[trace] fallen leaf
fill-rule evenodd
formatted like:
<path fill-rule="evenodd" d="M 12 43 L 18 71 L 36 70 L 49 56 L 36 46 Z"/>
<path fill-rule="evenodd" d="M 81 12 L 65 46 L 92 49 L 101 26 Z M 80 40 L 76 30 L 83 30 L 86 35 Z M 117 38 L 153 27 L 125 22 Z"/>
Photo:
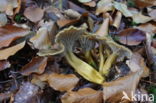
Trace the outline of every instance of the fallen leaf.
<path fill-rule="evenodd" d="M 44 27 L 43 27 L 39 28 L 39 29 L 34 37 L 31 38 L 30 41 L 33 45 L 33 47 L 40 50 L 45 49 L 47 49 L 51 47 L 52 43 L 52 41 L 50 39 L 50 35 L 48 31 L 48 28 Z"/>
<path fill-rule="evenodd" d="M 116 36 L 117 39 L 116 40 L 123 44 L 131 46 L 138 45 L 145 40 L 146 40 L 146 34 L 142 31 L 138 29 L 131 28 L 127 28 L 129 29 L 126 29 L 122 31 L 118 34 Z"/>
<path fill-rule="evenodd" d="M 29 34 L 31 32 L 27 29 L 23 29 L 23 28 L 11 25 L 6 25 L 2 27 L 0 27 L 0 48 L 9 46 L 13 41 L 19 39 L 17 38 L 23 37 Z"/>
<path fill-rule="evenodd" d="M 1 60 L 0 63 L 0 71 L 4 70 L 5 69 L 10 67 L 11 66 L 9 62 L 5 60 Z"/>
<path fill-rule="evenodd" d="M 129 75 L 122 77 L 116 80 L 111 82 L 107 82 L 103 83 L 103 97 L 105 101 L 107 100 L 108 102 L 113 103 L 118 103 L 122 101 L 122 99 L 126 99 L 127 98 L 123 98 L 124 94 L 123 96 L 123 93 L 127 94 L 128 98 L 127 99 L 130 98 L 128 99 L 132 100 L 131 97 L 132 99 L 131 95 L 132 97 L 131 93 L 135 93 L 135 91 L 139 81 L 142 74 L 142 71 L 137 71 L 139 72 L 134 72 L 129 74 Z"/>
<path fill-rule="evenodd" d="M 102 91 L 97 91 L 90 88 L 84 88 L 82 89 L 81 89 L 77 91 L 69 91 L 62 96 L 61 99 L 62 103 L 102 103 L 103 101 L 102 95 Z"/>
<path fill-rule="evenodd" d="M 70 25 L 78 22 L 80 20 L 74 19 L 61 19 L 57 21 L 58 26 L 61 28 L 67 25 Z"/>
<path fill-rule="evenodd" d="M 71 90 L 75 87 L 79 80 L 74 74 L 52 74 L 48 76 L 48 82 L 50 86 L 56 90 L 58 90 L 64 92 L 62 91 L 67 91 Z"/>
<path fill-rule="evenodd" d="M 89 1 L 91 2 L 82 3 L 85 5 L 91 7 L 95 7 L 96 6 L 96 2 L 94 1 Z"/>
<path fill-rule="evenodd" d="M 100 0 L 97 4 L 96 15 L 98 15 L 102 13 L 104 13 L 108 11 L 112 11 L 114 9 L 113 4 L 113 0 Z"/>
<path fill-rule="evenodd" d="M 82 3 L 91 2 L 93 0 L 77 0 Z"/>
<path fill-rule="evenodd" d="M 6 93 L 0 93 L 0 102 L 1 102 L 11 97 L 13 93 L 9 92 L 4 92 Z"/>
<path fill-rule="evenodd" d="M 1 12 L 6 12 L 7 15 L 13 15 L 13 9 L 17 7 L 18 7 L 18 1 L 16 0 L 1 0 L 0 9 Z"/>
<path fill-rule="evenodd" d="M 137 7 L 142 8 L 148 7 L 151 6 L 156 6 L 156 1 L 154 0 L 134 0 L 135 3 Z"/>
<path fill-rule="evenodd" d="M 35 97 L 39 91 L 39 88 L 36 86 L 28 82 L 26 82 L 24 83 L 20 86 L 20 88 L 16 94 L 15 93 L 14 99 L 14 103 L 26 103 L 30 102 L 30 99 L 35 98 L 37 97 Z"/>
<path fill-rule="evenodd" d="M 113 4 L 115 8 L 121 12 L 125 17 L 132 17 L 133 15 L 128 9 L 126 4 L 121 3 L 117 2 L 114 2 Z"/>
<path fill-rule="evenodd" d="M 41 75 L 37 75 L 33 77 L 32 83 L 33 83 L 42 87 L 43 87 L 43 83 L 41 82 L 47 82 L 50 86 L 51 87 L 56 90 L 59 91 L 63 92 L 65 91 L 69 91 L 73 89 L 75 87 L 79 80 L 80 79 L 73 74 L 65 74 L 49 73 L 45 73 Z"/>
<path fill-rule="evenodd" d="M 149 75 L 149 68 L 147 67 L 143 57 L 139 54 L 136 53 L 132 55 L 131 59 L 126 62 L 127 66 L 128 65 L 132 72 L 136 72 L 141 70 L 142 68 L 143 70 L 142 78 L 143 77 L 148 77 Z"/>
<path fill-rule="evenodd" d="M 33 73 L 40 74 L 42 74 L 44 71 L 47 64 L 47 59 L 49 58 L 45 57 L 36 57 L 32 59 L 29 63 L 22 67 L 22 69 L 20 71 L 21 74 L 25 76 L 27 76 Z"/>
<path fill-rule="evenodd" d="M 44 14 L 44 10 L 40 9 L 42 8 L 36 7 L 30 7 L 26 8 L 24 12 L 24 16 L 26 17 L 31 21 L 36 23 L 37 22 L 41 20 Z"/>
<path fill-rule="evenodd" d="M 6 59 L 11 56 L 14 55 L 14 54 L 25 46 L 25 42 L 21 42 L 23 43 L 20 43 L 14 46 L 3 49 L 0 50 L 0 60 L 2 60 Z"/>
<path fill-rule="evenodd" d="M 8 22 L 6 14 L 2 13 L 0 13 L 0 27 L 1 27 L 7 24 L 7 20 Z"/>
<path fill-rule="evenodd" d="M 152 18 L 148 16 L 144 16 L 143 14 L 139 13 L 135 14 L 134 14 L 132 18 L 133 18 L 133 22 L 137 23 L 137 24 L 141 23 L 145 23 L 151 21 L 152 19 Z"/>
<path fill-rule="evenodd" d="M 156 21 L 156 14 L 155 16 L 156 12 L 156 9 L 153 10 L 149 12 L 149 16 L 155 21 Z"/>
<path fill-rule="evenodd" d="M 137 26 L 136 28 L 148 33 L 153 34 L 155 34 L 156 32 L 156 23 L 154 22 L 149 22 L 151 23 L 147 23 Z"/>
<path fill-rule="evenodd" d="M 76 11 L 72 9 L 67 9 L 69 10 L 65 10 L 64 13 L 69 17 L 73 19 L 79 19 L 81 16 L 81 14 L 80 14 Z"/>

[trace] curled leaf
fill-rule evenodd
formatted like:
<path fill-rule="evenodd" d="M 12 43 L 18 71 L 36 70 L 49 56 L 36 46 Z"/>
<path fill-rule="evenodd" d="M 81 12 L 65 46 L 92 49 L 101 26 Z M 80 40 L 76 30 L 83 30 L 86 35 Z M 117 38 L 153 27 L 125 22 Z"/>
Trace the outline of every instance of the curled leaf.
<path fill-rule="evenodd" d="M 20 43 L 14 46 L 3 49 L 0 50 L 0 60 L 2 60 L 6 59 L 11 56 L 14 55 L 14 54 L 25 46 L 25 42 L 21 42 L 23 43 Z"/>
<path fill-rule="evenodd" d="M 78 92 L 74 91 L 69 91 L 63 95 L 61 99 L 62 103 L 102 103 L 103 102 L 102 93 L 101 91 L 97 91 L 90 88 L 84 88 L 77 91 Z"/>
<path fill-rule="evenodd" d="M 36 57 L 34 58 L 27 64 L 21 69 L 20 73 L 23 75 L 27 76 L 33 73 L 42 74 L 44 71 L 47 64 L 47 57 Z"/>
<path fill-rule="evenodd" d="M 0 48 L 9 46 L 13 41 L 19 39 L 17 38 L 23 37 L 30 33 L 31 32 L 27 29 L 26 29 L 19 27 L 11 25 L 6 25 L 2 27 L 0 27 Z"/>

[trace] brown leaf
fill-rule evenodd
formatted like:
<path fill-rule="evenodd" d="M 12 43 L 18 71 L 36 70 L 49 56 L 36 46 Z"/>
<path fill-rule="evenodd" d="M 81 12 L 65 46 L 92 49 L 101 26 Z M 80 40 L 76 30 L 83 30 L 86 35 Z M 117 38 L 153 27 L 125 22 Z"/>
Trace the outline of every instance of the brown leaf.
<path fill-rule="evenodd" d="M 61 99 L 62 103 L 102 103 L 103 102 L 102 93 L 101 91 L 97 91 L 90 88 L 84 88 L 77 91 L 78 92 L 74 91 L 69 91 L 65 94 L 63 95 Z"/>
<path fill-rule="evenodd" d="M 56 90 L 63 91 L 68 91 L 74 88 L 78 82 L 80 80 L 73 74 L 66 74 L 68 75 L 62 74 L 52 74 L 48 76 L 48 82 L 50 86 Z"/>
<path fill-rule="evenodd" d="M 142 8 L 148 7 L 151 6 L 156 6 L 156 1 L 154 0 L 134 0 L 135 3 L 137 7 Z"/>
<path fill-rule="evenodd" d="M 136 72 L 141 70 L 142 68 L 143 70 L 143 72 L 142 77 L 148 77 L 149 75 L 149 68 L 147 67 L 143 57 L 139 54 L 137 53 L 135 53 L 135 55 L 134 53 L 129 61 L 127 61 L 127 65 L 128 65 L 132 72 Z"/>
<path fill-rule="evenodd" d="M 96 2 L 94 1 L 89 1 L 91 2 L 82 3 L 85 5 L 91 7 L 95 7 L 96 6 Z"/>
<path fill-rule="evenodd" d="M 9 46 L 13 41 L 18 39 L 18 38 L 26 36 L 30 31 L 29 30 L 18 27 L 11 25 L 7 25 L 3 27 L 0 27 L 0 48 Z"/>
<path fill-rule="evenodd" d="M 4 60 L 2 61 L 0 61 L 0 71 L 4 70 L 5 69 L 10 67 L 10 63 L 8 61 Z"/>
<path fill-rule="evenodd" d="M 35 22 L 40 21 L 42 18 L 44 14 L 44 12 L 41 8 L 37 7 L 29 7 L 27 8 L 26 8 L 24 12 L 24 16 L 26 16 L 30 21 Z"/>
<path fill-rule="evenodd" d="M 131 46 L 138 45 L 143 41 L 146 40 L 146 34 L 142 31 L 137 29 L 131 28 L 127 28 L 129 29 L 126 29 L 122 31 L 117 35 L 116 36 L 116 40 L 123 44 Z"/>
<path fill-rule="evenodd" d="M 2 60 L 6 59 L 11 56 L 14 55 L 14 54 L 25 46 L 25 42 L 23 42 L 21 43 L 11 47 L 0 50 L 0 60 Z"/>
<path fill-rule="evenodd" d="M 57 21 L 57 23 L 60 28 L 66 26 L 66 25 L 70 25 L 78 22 L 80 20 L 74 19 L 61 19 Z"/>
<path fill-rule="evenodd" d="M 33 79 L 32 80 L 33 83 L 42 87 L 43 88 L 44 83 L 42 82 L 48 82 L 48 83 L 50 86 L 51 87 L 54 89 L 62 92 L 71 90 L 75 87 L 79 80 L 74 74 L 64 74 L 48 73 L 44 73 L 46 74 L 38 75 L 34 75 Z"/>
<path fill-rule="evenodd" d="M 116 80 L 111 82 L 107 82 L 103 84 L 103 96 L 104 100 L 108 100 L 111 103 L 117 103 L 121 102 L 122 96 L 123 98 L 123 93 L 126 93 L 130 99 L 131 97 L 131 93 L 135 93 L 136 88 L 142 74 L 142 71 L 137 71 L 139 72 L 134 72 L 129 74 L 129 75 L 122 77 Z"/>
<path fill-rule="evenodd" d="M 33 73 L 40 74 L 42 74 L 44 71 L 47 64 L 47 59 L 49 58 L 45 57 L 36 57 L 34 58 L 27 64 L 21 69 L 20 73 L 23 75 L 27 76 Z"/>
<path fill-rule="evenodd" d="M 156 23 L 154 22 L 149 22 L 151 23 L 146 23 L 141 25 L 135 28 L 142 30 L 142 31 L 154 34 L 156 33 Z"/>

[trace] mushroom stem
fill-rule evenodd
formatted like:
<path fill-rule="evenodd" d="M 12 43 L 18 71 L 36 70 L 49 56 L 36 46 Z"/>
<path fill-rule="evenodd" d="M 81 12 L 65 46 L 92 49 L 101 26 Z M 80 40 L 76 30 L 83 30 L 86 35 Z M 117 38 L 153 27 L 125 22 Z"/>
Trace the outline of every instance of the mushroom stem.
<path fill-rule="evenodd" d="M 97 66 L 93 59 L 91 55 L 91 52 L 90 51 L 86 51 L 85 53 L 85 57 L 88 63 L 89 64 L 94 67 L 98 67 Z"/>
<path fill-rule="evenodd" d="M 117 52 L 113 52 L 107 59 L 104 65 L 103 66 L 102 70 L 102 74 L 106 76 L 109 74 L 110 69 L 112 65 L 116 59 L 118 55 L 117 56 Z"/>
<path fill-rule="evenodd" d="M 102 49 L 103 51 L 103 47 L 100 43 L 99 50 L 100 59 L 99 68 L 99 72 L 102 74 L 104 62 L 104 57 L 103 53 Z"/>
<path fill-rule="evenodd" d="M 65 56 L 68 62 L 76 71 L 77 72 L 83 77 L 87 80 L 98 84 L 102 84 L 104 80 L 103 76 L 101 74 L 88 64 L 77 57 L 71 52 L 69 51 L 67 51 Z"/>

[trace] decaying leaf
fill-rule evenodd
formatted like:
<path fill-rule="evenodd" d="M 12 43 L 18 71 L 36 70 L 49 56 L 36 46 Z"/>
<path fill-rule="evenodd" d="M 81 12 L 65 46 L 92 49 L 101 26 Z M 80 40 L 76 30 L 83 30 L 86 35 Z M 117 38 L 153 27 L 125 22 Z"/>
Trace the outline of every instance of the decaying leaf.
<path fill-rule="evenodd" d="M 134 0 L 135 3 L 137 7 L 142 8 L 148 7 L 151 6 L 156 6 L 156 1 L 154 0 Z"/>
<path fill-rule="evenodd" d="M 0 9 L 1 12 L 6 12 L 7 15 L 13 15 L 13 9 L 17 7 L 18 7 L 18 1 L 16 0 L 1 0 Z"/>
<path fill-rule="evenodd" d="M 14 54 L 25 46 L 25 41 L 23 42 L 18 44 L 14 46 L 3 49 L 0 50 L 0 60 L 2 60 L 6 59 L 11 56 L 14 55 Z"/>
<path fill-rule="evenodd" d="M 6 14 L 2 13 L 0 13 L 0 27 L 1 27 L 7 24 L 7 20 L 8 22 Z"/>
<path fill-rule="evenodd" d="M 131 95 L 132 97 L 131 93 L 135 93 L 136 88 L 142 74 L 142 70 L 140 71 L 134 72 L 129 74 L 129 75 L 122 77 L 114 81 L 110 82 L 105 82 L 103 85 L 103 96 L 104 100 L 106 100 L 112 103 L 117 103 L 122 101 L 122 99 L 128 99 L 126 98 L 121 98 L 125 95 L 122 93 L 126 93 L 130 100 L 132 100 L 131 97 L 132 99 Z"/>
<path fill-rule="evenodd" d="M 0 48 L 9 46 L 13 41 L 19 39 L 17 38 L 23 37 L 29 34 L 31 32 L 27 29 L 26 29 L 19 27 L 11 25 L 5 25 L 7 26 L 0 27 Z"/>
<path fill-rule="evenodd" d="M 149 12 L 149 16 L 155 21 L 156 21 L 156 14 L 155 16 L 156 12 L 156 9 L 153 10 Z"/>
<path fill-rule="evenodd" d="M 135 54 L 134 53 L 129 61 L 127 61 L 127 64 L 130 68 L 132 72 L 136 72 L 141 70 L 142 68 L 143 70 L 142 78 L 143 77 L 148 77 L 149 75 L 149 69 L 146 65 L 143 57 L 140 57 L 142 56 L 136 53 Z"/>
<path fill-rule="evenodd" d="M 44 14 L 44 12 L 41 8 L 37 7 L 29 7 L 27 8 L 26 8 L 24 12 L 24 16 L 28 18 L 29 20 L 33 22 L 37 22 L 41 20 Z"/>
<path fill-rule="evenodd" d="M 98 15 L 102 13 L 104 13 L 108 11 L 112 11 L 114 9 L 113 4 L 113 0 L 100 0 L 97 4 L 96 14 Z"/>
<path fill-rule="evenodd" d="M 131 46 L 136 45 L 138 45 L 142 42 L 146 40 L 146 34 L 142 31 L 137 29 L 131 28 L 127 28 L 129 29 L 126 29 L 122 31 L 117 35 L 116 36 L 117 39 L 116 40 L 123 44 Z"/>
<path fill-rule="evenodd" d="M 84 3 L 92 1 L 93 0 L 78 0 L 79 2 Z"/>
<path fill-rule="evenodd" d="M 81 15 L 76 11 L 71 9 L 67 9 L 69 10 L 65 10 L 64 13 L 69 17 L 73 19 L 77 19 L 80 18 Z"/>
<path fill-rule="evenodd" d="M 25 103 L 32 102 L 30 100 L 36 96 L 39 91 L 39 88 L 36 86 L 28 82 L 24 83 L 20 86 L 20 88 L 16 94 L 15 93 L 14 103 Z"/>
<path fill-rule="evenodd" d="M 136 28 L 148 33 L 153 34 L 155 34 L 156 32 L 156 23 L 152 22 L 153 23 L 147 23 L 140 25 L 137 27 Z"/>
<path fill-rule="evenodd" d="M 10 67 L 11 66 L 9 62 L 5 60 L 1 61 L 0 62 L 0 71 L 1 71 L 5 69 Z"/>
<path fill-rule="evenodd" d="M 52 43 L 51 39 L 50 41 L 50 36 L 47 28 L 46 27 L 43 27 L 39 28 L 39 29 L 36 34 L 35 36 L 30 39 L 30 42 L 33 43 L 33 46 L 38 49 L 40 50 L 49 49 L 51 47 Z"/>
<path fill-rule="evenodd" d="M 82 3 L 85 5 L 91 7 L 95 7 L 96 6 L 96 2 L 94 1 L 89 1 L 91 2 Z"/>
<path fill-rule="evenodd" d="M 103 101 L 102 95 L 102 91 L 97 91 L 90 88 L 84 88 L 82 89 L 81 89 L 77 91 L 69 91 L 63 95 L 61 99 L 62 103 L 102 103 Z"/>
<path fill-rule="evenodd" d="M 133 17 L 132 17 L 134 22 L 139 24 L 140 23 L 144 23 L 148 22 L 152 20 L 152 18 L 148 16 L 144 16 L 143 14 L 139 13 L 135 14 L 134 13 Z"/>
<path fill-rule="evenodd" d="M 76 71 L 77 72 L 82 76 L 89 81 L 100 84 L 102 83 L 104 79 L 99 72 L 98 72 L 92 67 L 88 64 L 80 59 L 76 56 L 74 55 L 73 51 L 73 47 L 75 43 L 75 41 L 79 39 L 80 37 L 84 32 L 85 31 L 84 28 L 80 27 L 82 28 L 76 28 L 72 26 L 68 28 L 63 30 L 64 31 L 59 32 L 56 37 L 56 41 L 59 43 L 62 43 L 65 47 L 65 56 L 68 62 Z"/>
<path fill-rule="evenodd" d="M 32 83 L 33 83 L 39 86 L 43 87 L 42 85 L 43 83 L 41 82 L 47 82 L 50 86 L 51 87 L 56 90 L 59 91 L 63 92 L 65 91 L 69 91 L 73 89 L 75 87 L 79 80 L 74 74 L 62 74 L 50 73 L 46 73 L 48 74 L 44 74 L 39 76 L 38 75 L 33 77 Z"/>
<path fill-rule="evenodd" d="M 49 58 L 45 57 L 36 57 L 32 59 L 29 63 L 22 67 L 21 71 L 20 72 L 21 74 L 27 76 L 33 73 L 40 74 L 42 74 L 44 71 L 47 64 L 47 59 Z"/>
<path fill-rule="evenodd" d="M 128 9 L 126 4 L 121 3 L 117 2 L 114 2 L 113 4 L 115 8 L 121 12 L 125 17 L 132 17 L 133 15 Z"/>

